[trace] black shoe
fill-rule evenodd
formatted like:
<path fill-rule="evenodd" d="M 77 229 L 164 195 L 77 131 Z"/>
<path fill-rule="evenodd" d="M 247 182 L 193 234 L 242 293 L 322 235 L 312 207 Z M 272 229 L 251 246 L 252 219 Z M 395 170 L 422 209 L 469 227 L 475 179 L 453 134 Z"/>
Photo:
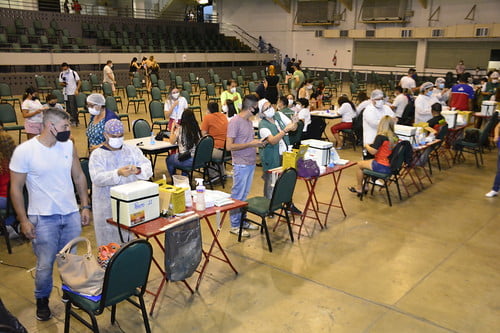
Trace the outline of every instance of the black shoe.
<path fill-rule="evenodd" d="M 290 213 L 297 215 L 302 215 L 302 211 L 297 208 L 294 204 L 291 204 L 289 210 Z"/>
<path fill-rule="evenodd" d="M 40 321 L 45 321 L 49 320 L 52 316 L 49 306 L 49 301 L 48 297 L 44 298 L 37 298 L 36 301 L 37 308 L 36 313 L 36 319 Z"/>

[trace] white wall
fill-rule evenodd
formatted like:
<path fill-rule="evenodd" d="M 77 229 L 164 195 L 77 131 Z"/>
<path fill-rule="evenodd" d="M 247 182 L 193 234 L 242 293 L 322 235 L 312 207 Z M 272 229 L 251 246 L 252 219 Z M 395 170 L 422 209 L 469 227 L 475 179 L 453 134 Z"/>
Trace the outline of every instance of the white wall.
<path fill-rule="evenodd" d="M 239 26 L 255 37 L 262 35 L 266 42 L 270 42 L 281 50 L 282 54 L 287 54 L 291 57 L 298 56 L 306 67 L 333 67 L 332 60 L 335 50 L 337 50 L 337 68 L 352 68 L 353 39 L 345 38 L 328 39 L 314 37 L 314 30 L 335 29 L 343 30 L 356 29 L 374 29 L 388 27 L 400 27 L 404 24 L 365 24 L 357 22 L 363 0 L 353 0 L 353 7 L 351 11 L 347 10 L 345 20 L 336 26 L 324 26 L 304 27 L 293 24 L 297 0 L 292 0 L 292 13 L 287 12 L 271 0 L 214 0 L 216 8 L 220 21 L 235 24 Z M 474 3 L 469 0 L 429 0 L 425 10 L 419 0 L 408 0 L 415 14 L 405 26 L 410 27 L 437 27 L 461 24 L 496 23 L 500 22 L 500 0 L 486 0 L 476 1 L 475 21 L 464 20 Z M 426 47 L 426 43 L 424 39 L 419 40 L 417 53 L 418 57 L 417 66 L 419 70 L 423 70 Z M 429 22 L 428 19 L 430 15 L 439 5 L 441 8 L 438 22 Z M 343 11 L 345 7 L 339 4 L 339 11 Z"/>

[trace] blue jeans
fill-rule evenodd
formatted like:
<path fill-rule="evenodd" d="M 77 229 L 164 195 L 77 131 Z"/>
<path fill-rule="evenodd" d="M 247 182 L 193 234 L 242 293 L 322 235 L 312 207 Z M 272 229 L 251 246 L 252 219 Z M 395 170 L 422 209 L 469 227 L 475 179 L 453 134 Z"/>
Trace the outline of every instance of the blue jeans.
<path fill-rule="evenodd" d="M 30 221 L 35 227 L 35 237 L 32 241 L 32 246 L 37 259 L 35 282 L 35 298 L 42 298 L 49 297 L 53 286 L 53 265 L 57 254 L 70 240 L 81 235 L 81 218 L 79 212 L 76 212 L 65 215 L 61 215 L 57 214 L 49 216 L 31 215 L 28 216 Z"/>
<path fill-rule="evenodd" d="M 498 149 L 497 166 L 497 173 L 494 181 L 493 190 L 498 192 L 500 189 L 500 139 L 497 144 Z"/>
<path fill-rule="evenodd" d="M 14 221 L 15 223 L 16 217 L 13 212 L 12 210 L 12 214 L 8 216 L 5 217 L 5 225 L 12 225 Z M 0 209 L 7 209 L 8 201 L 6 197 L 0 197 Z"/>
<path fill-rule="evenodd" d="M 178 158 L 178 154 L 169 155 L 166 161 L 167 167 L 167 168 L 171 177 L 175 174 L 175 169 L 179 168 L 180 167 L 191 167 L 193 162 L 193 158 L 192 157 L 184 161 L 179 161 Z M 188 174 L 182 171 L 182 175 L 187 176 L 188 176 Z"/>
<path fill-rule="evenodd" d="M 231 192 L 231 198 L 243 201 L 246 200 L 252 184 L 255 169 L 256 165 L 233 165 L 233 186 Z M 231 227 L 239 227 L 241 218 L 241 213 L 240 209 L 230 210 L 230 215 Z"/>

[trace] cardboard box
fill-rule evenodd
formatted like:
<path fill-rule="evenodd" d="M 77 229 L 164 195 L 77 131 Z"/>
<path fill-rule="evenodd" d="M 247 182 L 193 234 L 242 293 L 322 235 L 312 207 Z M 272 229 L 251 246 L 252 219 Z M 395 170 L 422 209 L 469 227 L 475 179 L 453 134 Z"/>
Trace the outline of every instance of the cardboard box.
<path fill-rule="evenodd" d="M 126 184 L 115 186 L 110 189 L 112 212 L 113 220 L 130 227 L 159 217 L 159 188 L 158 184 L 142 180 Z M 119 207 L 119 219 L 118 216 L 118 205 Z"/>
<path fill-rule="evenodd" d="M 308 145 L 302 145 L 297 149 L 293 149 L 292 152 L 284 152 L 283 155 L 282 162 L 282 166 L 283 170 L 287 169 L 288 168 L 297 168 L 297 161 L 301 158 L 303 158 L 308 149 Z"/>
<path fill-rule="evenodd" d="M 309 146 L 308 153 L 311 157 L 312 154 L 315 157 L 311 159 L 313 159 L 317 162 L 318 166 L 325 166 L 329 164 L 330 156 L 330 151 L 333 146 L 333 142 L 323 141 L 314 139 L 302 140 L 301 143 Z"/>

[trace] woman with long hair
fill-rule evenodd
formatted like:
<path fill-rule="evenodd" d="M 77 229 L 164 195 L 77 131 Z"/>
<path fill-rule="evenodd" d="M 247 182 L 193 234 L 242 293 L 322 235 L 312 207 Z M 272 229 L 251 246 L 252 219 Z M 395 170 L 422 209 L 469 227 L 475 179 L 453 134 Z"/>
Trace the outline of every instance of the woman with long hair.
<path fill-rule="evenodd" d="M 298 98 L 304 98 L 308 100 L 309 100 L 313 92 L 313 79 L 306 79 L 298 92 Z"/>
<path fill-rule="evenodd" d="M 188 109 L 182 113 L 181 124 L 175 123 L 169 140 L 171 144 L 178 144 L 178 153 L 170 155 L 167 159 L 167 168 L 171 176 L 175 175 L 175 170 L 180 167 L 192 166 L 192 164 L 196 147 L 201 137 L 201 132 L 193 111 Z M 183 171 L 183 175 L 186 175 Z"/>
<path fill-rule="evenodd" d="M 360 195 L 362 190 L 363 170 L 367 169 L 386 174 L 391 172 L 390 165 L 390 160 L 389 158 L 394 148 L 399 140 L 394 131 L 394 121 L 392 117 L 388 116 L 384 116 L 379 123 L 377 131 L 377 136 L 372 144 L 365 144 L 365 149 L 371 154 L 375 156 L 374 159 L 359 161 L 357 164 L 359 168 L 357 171 L 357 186 L 348 188 L 352 192 Z"/>
<path fill-rule="evenodd" d="M 42 130 L 43 111 L 49 108 L 42 105 L 38 98 L 38 94 L 37 90 L 32 87 L 28 87 L 23 96 L 22 111 L 22 115 L 25 119 L 25 124 L 24 124 L 28 139 L 30 139 L 40 134 Z"/>
<path fill-rule="evenodd" d="M 265 78 L 264 82 L 263 82 L 265 90 L 265 97 L 271 104 L 275 105 L 277 104 L 278 96 L 278 89 L 277 87 L 279 82 L 279 78 L 275 73 L 275 69 L 274 65 L 270 65 L 268 68 L 268 74 Z"/>
<path fill-rule="evenodd" d="M 133 84 L 133 80 L 134 76 L 141 67 L 138 63 L 138 61 L 137 57 L 135 57 L 130 61 L 129 74 L 130 84 Z"/>
<path fill-rule="evenodd" d="M 342 149 L 343 143 L 343 136 L 339 135 L 339 131 L 346 129 L 352 129 L 352 124 L 353 120 L 356 116 L 356 109 L 355 105 L 351 102 L 347 96 L 343 95 L 338 98 L 338 104 L 339 108 L 337 112 L 342 116 L 341 122 L 331 127 L 331 131 L 336 141 L 336 149 Z"/>

